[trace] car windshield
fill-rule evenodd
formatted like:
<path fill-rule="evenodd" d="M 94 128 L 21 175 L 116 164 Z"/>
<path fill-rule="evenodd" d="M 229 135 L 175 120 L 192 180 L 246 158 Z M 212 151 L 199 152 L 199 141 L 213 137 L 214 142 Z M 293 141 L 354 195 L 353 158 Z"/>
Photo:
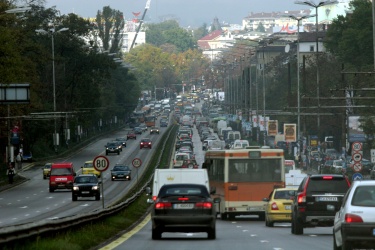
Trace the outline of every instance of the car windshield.
<path fill-rule="evenodd" d="M 75 178 L 75 183 L 96 183 L 97 181 L 97 179 L 93 176 L 79 176 Z"/>
<path fill-rule="evenodd" d="M 176 160 L 182 161 L 180 160 L 185 160 L 189 159 L 188 155 L 178 155 L 176 156 Z"/>
<path fill-rule="evenodd" d="M 115 166 L 113 170 L 116 171 L 128 171 L 129 169 L 129 167 L 127 166 Z"/>
<path fill-rule="evenodd" d="M 85 163 L 83 167 L 84 168 L 93 168 L 93 163 Z"/>
<path fill-rule="evenodd" d="M 62 176 L 67 175 L 71 175 L 72 173 L 71 168 L 54 168 L 51 170 L 51 174 L 52 176 L 57 175 Z"/>

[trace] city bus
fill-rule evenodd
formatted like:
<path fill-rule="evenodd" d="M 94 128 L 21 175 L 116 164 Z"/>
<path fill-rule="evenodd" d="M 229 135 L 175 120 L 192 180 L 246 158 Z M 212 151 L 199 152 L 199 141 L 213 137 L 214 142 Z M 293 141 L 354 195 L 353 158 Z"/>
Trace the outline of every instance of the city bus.
<path fill-rule="evenodd" d="M 132 118 L 138 122 L 139 123 L 143 123 L 145 118 L 145 114 L 144 111 L 134 111 L 132 115 Z"/>
<path fill-rule="evenodd" d="M 145 123 L 147 127 L 154 127 L 156 124 L 156 116 L 152 115 L 148 115 L 150 116 L 145 116 Z"/>
<path fill-rule="evenodd" d="M 273 189 L 279 187 L 285 187 L 284 152 L 282 149 L 275 149 L 255 147 L 249 147 L 245 149 L 211 150 L 206 151 L 205 158 L 202 168 L 206 168 L 208 172 L 210 182 L 210 186 L 214 187 L 216 191 L 214 198 L 218 197 L 222 200 L 217 206 L 217 210 L 220 214 L 222 219 L 233 219 L 239 215 L 258 215 L 260 220 L 264 220 L 266 203 L 262 199 L 268 197 Z"/>

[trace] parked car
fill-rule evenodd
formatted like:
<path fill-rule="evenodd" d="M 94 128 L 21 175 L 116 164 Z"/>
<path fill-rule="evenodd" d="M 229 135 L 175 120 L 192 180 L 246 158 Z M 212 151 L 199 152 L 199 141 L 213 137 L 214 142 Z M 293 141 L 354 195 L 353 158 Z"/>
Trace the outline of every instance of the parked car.
<path fill-rule="evenodd" d="M 132 139 L 136 139 L 136 136 L 135 131 L 128 131 L 127 136 L 127 140 Z"/>
<path fill-rule="evenodd" d="M 126 165 L 116 164 L 111 171 L 111 180 L 113 181 L 118 179 L 131 180 L 131 171 L 130 167 Z"/>
<path fill-rule="evenodd" d="M 214 202 L 220 202 L 220 198 L 212 200 L 206 186 L 199 184 L 166 184 L 161 187 L 155 202 L 150 199 L 154 204 L 151 211 L 152 231 L 152 240 L 161 239 L 163 232 L 207 232 L 208 238 L 211 239 L 216 239 L 216 212 Z"/>
<path fill-rule="evenodd" d="M 367 180 L 360 181 L 356 180 L 352 185 L 345 197 L 341 207 L 335 216 L 333 230 L 333 249 L 336 250 L 340 249 L 344 250 L 349 249 L 372 249 L 375 245 L 375 218 L 374 214 L 375 206 L 375 181 Z"/>
<path fill-rule="evenodd" d="M 152 142 L 150 138 L 143 138 L 142 140 L 141 138 L 140 145 L 140 149 L 145 148 L 150 148 L 151 150 L 152 146 Z"/>
<path fill-rule="evenodd" d="M 89 175 L 79 175 L 74 178 L 73 186 L 72 191 L 72 200 L 76 202 L 78 197 L 95 197 L 95 200 L 100 200 L 100 182 L 96 176 L 92 174 L 87 174 Z"/>
<path fill-rule="evenodd" d="M 108 142 L 110 143 L 107 143 L 105 147 L 106 149 L 106 155 L 110 154 L 111 153 L 115 153 L 119 155 L 121 150 L 120 149 L 118 144 L 113 142 Z"/>
<path fill-rule="evenodd" d="M 293 199 L 297 191 L 297 188 L 290 187 L 292 188 L 277 188 L 273 190 L 267 198 L 263 198 L 263 201 L 267 202 L 265 212 L 265 225 L 268 227 L 273 227 L 275 222 L 291 222 L 292 208 Z"/>
<path fill-rule="evenodd" d="M 350 183 L 347 177 L 343 175 L 321 174 L 312 174 L 314 175 L 309 175 L 304 178 L 299 187 L 292 206 L 292 214 L 291 233 L 298 235 L 303 234 L 304 228 L 307 227 L 329 227 L 333 226 L 334 218 L 342 203 L 344 196 L 350 187 Z"/>
<path fill-rule="evenodd" d="M 150 134 L 155 134 L 153 133 L 159 134 L 160 132 L 159 128 L 157 127 L 151 127 L 150 132 Z"/>
<path fill-rule="evenodd" d="M 31 152 L 23 152 L 22 155 L 22 161 L 25 162 L 31 162 L 33 161 L 33 157 Z"/>
<path fill-rule="evenodd" d="M 51 167 L 53 163 L 47 163 L 43 166 L 42 171 L 43 169 L 43 179 L 45 179 L 50 176 L 51 171 Z"/>

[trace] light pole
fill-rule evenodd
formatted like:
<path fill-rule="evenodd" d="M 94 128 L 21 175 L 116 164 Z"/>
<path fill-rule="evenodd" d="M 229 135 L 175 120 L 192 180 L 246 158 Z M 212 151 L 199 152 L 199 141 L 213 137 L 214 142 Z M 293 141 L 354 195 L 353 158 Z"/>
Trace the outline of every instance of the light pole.
<path fill-rule="evenodd" d="M 52 45 L 52 68 L 53 88 L 53 101 L 54 121 L 54 129 L 53 142 L 55 151 L 57 154 L 57 147 L 59 144 L 59 137 L 57 133 L 57 129 L 56 112 L 56 91 L 55 72 L 55 62 L 54 43 L 54 37 L 55 33 L 59 33 L 65 31 L 66 31 L 70 28 L 62 28 L 57 31 L 55 30 L 55 26 L 47 31 L 42 29 L 34 30 L 38 33 L 43 34 L 49 34 L 51 35 Z"/>
<path fill-rule="evenodd" d="M 314 2 L 310 0 L 308 1 L 296 1 L 295 4 L 307 5 L 312 7 L 315 8 L 316 26 L 316 74 L 317 94 L 317 105 L 318 109 L 317 118 L 317 127 L 318 135 L 320 132 L 320 116 L 319 112 L 320 100 L 320 90 L 319 75 L 319 71 L 318 62 L 319 58 L 318 39 L 318 32 L 319 28 L 318 17 L 318 8 L 323 6 L 330 5 L 338 3 L 338 1 L 334 0 L 319 1 L 318 3 L 314 3 Z"/>
<path fill-rule="evenodd" d="M 301 139 L 300 126 L 300 70 L 299 66 L 300 54 L 299 56 L 300 50 L 300 21 L 308 18 L 316 16 L 314 15 L 306 15 L 300 16 L 288 15 L 288 17 L 292 19 L 297 21 L 297 141 Z"/>

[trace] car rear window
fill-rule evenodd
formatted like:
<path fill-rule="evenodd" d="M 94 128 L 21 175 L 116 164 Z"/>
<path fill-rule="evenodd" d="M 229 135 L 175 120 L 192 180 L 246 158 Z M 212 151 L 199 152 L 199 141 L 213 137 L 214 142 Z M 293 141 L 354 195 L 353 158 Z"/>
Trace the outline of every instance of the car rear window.
<path fill-rule="evenodd" d="M 347 181 L 344 177 L 338 176 L 340 177 L 330 176 L 320 176 L 318 177 L 311 177 L 308 184 L 307 189 L 307 195 L 309 195 L 319 193 L 346 193 L 349 188 L 349 185 Z"/>
<path fill-rule="evenodd" d="M 361 186 L 357 187 L 353 195 L 352 201 L 352 205 L 356 206 L 375 207 L 375 186 Z"/>
<path fill-rule="evenodd" d="M 281 191 L 276 191 L 274 197 L 274 199 L 290 199 L 295 195 L 296 191 L 294 190 L 285 190 Z"/>
<path fill-rule="evenodd" d="M 196 185 L 192 186 L 172 186 L 168 187 L 164 186 L 161 189 L 159 193 L 159 197 L 170 196 L 183 196 L 194 195 L 200 196 L 209 197 L 209 194 L 206 187 L 204 186 L 199 185 Z"/>

